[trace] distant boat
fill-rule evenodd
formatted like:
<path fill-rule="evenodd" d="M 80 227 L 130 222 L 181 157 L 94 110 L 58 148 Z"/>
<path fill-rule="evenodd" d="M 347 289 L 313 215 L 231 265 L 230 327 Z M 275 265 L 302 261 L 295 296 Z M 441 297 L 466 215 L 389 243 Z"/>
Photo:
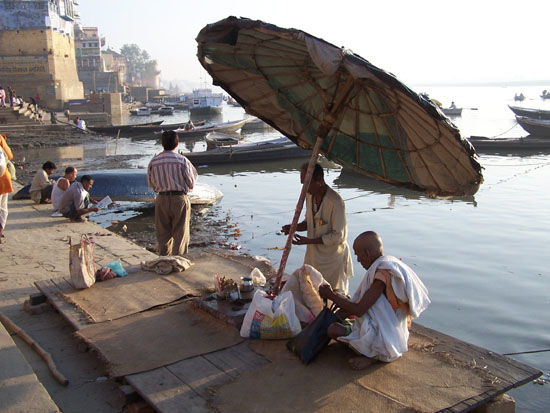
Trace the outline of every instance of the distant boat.
<path fill-rule="evenodd" d="M 158 113 L 160 116 L 173 115 L 174 113 L 174 107 L 170 106 L 159 107 Z"/>
<path fill-rule="evenodd" d="M 150 116 L 151 114 L 151 109 L 148 107 L 139 107 L 137 110 L 136 114 L 139 116 Z"/>
<path fill-rule="evenodd" d="M 459 108 L 453 107 L 446 108 L 440 107 L 441 111 L 447 116 L 461 116 L 463 108 Z"/>
<path fill-rule="evenodd" d="M 539 96 L 543 99 L 550 99 L 550 94 L 547 90 L 543 90 L 542 94 Z"/>
<path fill-rule="evenodd" d="M 187 130 L 183 127 L 175 130 L 178 134 L 180 138 L 188 137 L 203 136 L 210 132 L 233 133 L 242 128 L 250 119 L 241 119 L 243 120 L 232 121 L 223 123 L 213 124 L 201 126 L 197 126 L 193 129 Z"/>
<path fill-rule="evenodd" d="M 132 128 L 139 127 L 150 127 L 162 125 L 163 121 L 160 121 L 137 124 L 116 125 L 110 126 L 88 126 L 87 129 L 99 133 L 118 133 L 119 130 L 122 133 L 129 132 Z"/>
<path fill-rule="evenodd" d="M 213 93 L 211 89 L 207 88 L 203 88 L 201 89 L 194 89 L 189 104 L 189 109 L 191 112 L 204 114 L 213 113 L 221 113 L 222 111 L 223 93 Z"/>
<path fill-rule="evenodd" d="M 526 117 L 534 119 L 541 119 L 550 120 L 550 110 L 544 110 L 538 109 L 526 108 L 515 106 L 508 105 L 509 108 L 518 116 L 522 117 Z"/>
<path fill-rule="evenodd" d="M 222 146 L 230 146 L 239 144 L 240 140 L 236 137 L 232 135 L 227 134 L 218 132 L 211 132 L 206 135 L 205 139 L 207 147 L 207 150 L 213 149 Z"/>
<path fill-rule="evenodd" d="M 516 116 L 516 119 L 520 126 L 525 130 L 531 135 L 541 137 L 550 137 L 550 120 L 544 119 L 535 119 L 524 117 Z"/>
<path fill-rule="evenodd" d="M 226 146 L 202 152 L 183 153 L 195 166 L 219 164 L 281 160 L 296 158 L 309 158 L 311 155 L 311 150 L 301 148 L 285 137 L 281 137 L 264 141 L 243 143 L 233 146 Z"/>
<path fill-rule="evenodd" d="M 515 101 L 520 101 L 520 102 L 524 100 L 525 100 L 525 95 L 524 97 L 523 93 L 518 94 L 520 95 L 516 94 L 515 93 L 514 100 Z"/>

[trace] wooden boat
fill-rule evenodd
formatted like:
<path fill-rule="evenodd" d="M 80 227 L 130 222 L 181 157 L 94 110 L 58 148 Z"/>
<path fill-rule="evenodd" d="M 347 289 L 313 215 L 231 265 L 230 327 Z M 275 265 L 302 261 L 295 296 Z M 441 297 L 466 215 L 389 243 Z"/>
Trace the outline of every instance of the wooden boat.
<path fill-rule="evenodd" d="M 231 146 L 239 144 L 240 141 L 239 138 L 234 136 L 223 133 L 217 132 L 211 132 L 206 135 L 205 139 L 207 146 L 207 150 L 213 149 L 222 146 Z"/>
<path fill-rule="evenodd" d="M 240 129 L 250 120 L 248 119 L 244 119 L 240 120 L 227 122 L 209 125 L 199 126 L 195 123 L 195 128 L 191 130 L 185 130 L 184 127 L 176 129 L 175 130 L 181 138 L 188 136 L 189 137 L 203 136 L 210 132 L 233 133 Z"/>
<path fill-rule="evenodd" d="M 124 135 L 143 135 L 147 134 L 160 133 L 166 130 L 177 130 L 184 127 L 187 122 L 181 122 L 183 123 L 170 124 L 148 125 L 139 126 L 132 127 L 124 131 Z M 206 121 L 202 119 L 202 121 L 195 122 L 195 125 L 205 125 Z"/>
<path fill-rule="evenodd" d="M 244 143 L 234 146 L 227 146 L 201 152 L 183 153 L 195 166 L 247 162 L 258 162 L 285 159 L 298 158 L 307 158 L 311 156 L 311 150 L 301 148 L 285 137 L 281 137 L 265 141 Z"/>
<path fill-rule="evenodd" d="M 151 115 L 151 108 L 147 107 L 141 107 L 139 108 L 138 108 L 136 113 L 138 117 L 139 116 L 147 116 Z"/>
<path fill-rule="evenodd" d="M 525 117 L 533 119 L 543 119 L 550 120 L 550 110 L 534 109 L 508 105 L 509 109 L 513 111 L 516 116 Z"/>
<path fill-rule="evenodd" d="M 441 111 L 447 116 L 461 116 L 463 108 L 453 108 L 452 107 L 446 108 L 440 107 Z"/>
<path fill-rule="evenodd" d="M 162 121 L 151 122 L 139 124 L 116 125 L 108 126 L 88 126 L 87 129 L 99 133 L 118 133 L 119 129 L 121 133 L 123 133 L 130 130 L 135 127 L 144 127 L 159 126 L 164 122 Z"/>
<path fill-rule="evenodd" d="M 516 116 L 516 119 L 520 126 L 530 134 L 534 136 L 543 137 L 550 137 L 550 120 L 542 119 L 533 119 L 525 117 Z"/>
<path fill-rule="evenodd" d="M 518 96 L 517 92 L 514 96 L 514 101 L 520 101 L 520 102 L 524 100 L 525 100 L 525 96 L 521 92 Z"/>
<path fill-rule="evenodd" d="M 550 139 L 533 137 L 517 138 L 500 138 L 494 139 L 478 136 L 472 136 L 467 139 L 474 147 L 476 151 L 480 152 L 489 151 L 498 151 L 502 153 L 509 153 L 509 151 L 524 150 L 550 150 Z"/>
<path fill-rule="evenodd" d="M 158 109 L 158 113 L 160 116 L 173 115 L 174 113 L 174 107 L 170 106 L 165 106 Z"/>
<path fill-rule="evenodd" d="M 223 93 L 213 93 L 211 89 L 208 88 L 194 89 L 191 98 L 189 102 L 189 111 L 196 113 L 221 113 L 222 109 Z"/>

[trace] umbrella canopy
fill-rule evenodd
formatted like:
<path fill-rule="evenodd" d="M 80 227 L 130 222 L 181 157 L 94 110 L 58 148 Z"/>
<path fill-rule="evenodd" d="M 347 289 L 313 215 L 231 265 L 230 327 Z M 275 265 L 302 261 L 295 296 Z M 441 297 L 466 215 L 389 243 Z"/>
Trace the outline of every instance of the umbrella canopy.
<path fill-rule="evenodd" d="M 220 86 L 238 101 L 247 112 L 261 118 L 300 146 L 311 150 L 320 136 L 320 152 L 328 158 L 346 167 L 383 181 L 440 196 L 473 194 L 482 182 L 481 167 L 469 142 L 461 137 L 459 131 L 431 101 L 413 92 L 391 74 L 378 68 L 359 56 L 299 30 L 282 28 L 262 22 L 241 18 L 230 17 L 202 29 L 197 38 L 199 61 L 213 78 L 215 84 Z"/>

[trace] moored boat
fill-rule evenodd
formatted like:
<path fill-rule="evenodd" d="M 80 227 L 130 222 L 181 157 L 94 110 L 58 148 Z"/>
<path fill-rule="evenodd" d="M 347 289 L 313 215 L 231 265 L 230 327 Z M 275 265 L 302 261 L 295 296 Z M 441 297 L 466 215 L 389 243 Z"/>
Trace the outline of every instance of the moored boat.
<path fill-rule="evenodd" d="M 208 165 L 229 163 L 252 162 L 257 162 L 296 158 L 307 158 L 311 156 L 311 150 L 301 148 L 285 137 L 281 137 L 265 141 L 242 143 L 238 144 L 240 145 L 220 147 L 202 152 L 183 153 L 195 166 Z"/>
<path fill-rule="evenodd" d="M 189 102 L 189 111 L 196 113 L 221 113 L 222 109 L 223 95 L 222 93 L 213 93 L 211 89 L 207 88 L 202 88 L 193 90 L 192 96 Z"/>
<path fill-rule="evenodd" d="M 139 127 L 156 127 L 162 124 L 164 122 L 162 121 L 151 122 L 139 124 L 114 125 L 112 126 L 87 126 L 87 129 L 99 133 L 118 133 L 119 130 L 122 133 L 129 132 L 132 128 Z"/>
<path fill-rule="evenodd" d="M 546 110 L 530 108 L 527 108 L 516 106 L 507 105 L 513 111 L 516 116 L 525 117 L 535 119 L 543 119 L 550 120 L 550 110 Z"/>
<path fill-rule="evenodd" d="M 150 116 L 151 114 L 151 108 L 147 107 L 139 107 L 136 112 L 136 115 L 139 116 Z"/>
<path fill-rule="evenodd" d="M 239 144 L 240 141 L 238 137 L 231 135 L 223 133 L 217 132 L 210 132 L 206 135 L 205 139 L 208 150 L 216 148 L 222 146 L 230 146 Z"/>
<path fill-rule="evenodd" d="M 174 107 L 170 106 L 166 106 L 159 108 L 158 113 L 160 116 L 173 115 L 174 113 Z"/>
<path fill-rule="evenodd" d="M 203 136 L 210 132 L 233 133 L 237 131 L 249 121 L 249 119 L 244 119 L 240 120 L 227 122 L 209 125 L 199 126 L 195 123 L 195 129 L 187 130 L 183 127 L 175 130 L 181 138 L 187 136 L 192 137 L 199 136 Z"/>
<path fill-rule="evenodd" d="M 516 116 L 516 119 L 520 126 L 525 130 L 531 135 L 541 137 L 550 137 L 550 120 L 544 119 L 534 119 L 526 117 Z"/>

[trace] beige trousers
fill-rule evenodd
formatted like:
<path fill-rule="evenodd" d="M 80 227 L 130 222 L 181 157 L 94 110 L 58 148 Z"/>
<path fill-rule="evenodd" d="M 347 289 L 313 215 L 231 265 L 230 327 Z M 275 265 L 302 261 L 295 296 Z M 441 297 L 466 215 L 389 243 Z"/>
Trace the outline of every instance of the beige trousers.
<path fill-rule="evenodd" d="M 159 255 L 163 256 L 170 255 L 182 255 L 187 253 L 190 239 L 190 226 L 191 206 L 187 195 L 168 195 L 158 194 L 155 201 L 155 220 L 156 234 L 159 247 Z"/>

